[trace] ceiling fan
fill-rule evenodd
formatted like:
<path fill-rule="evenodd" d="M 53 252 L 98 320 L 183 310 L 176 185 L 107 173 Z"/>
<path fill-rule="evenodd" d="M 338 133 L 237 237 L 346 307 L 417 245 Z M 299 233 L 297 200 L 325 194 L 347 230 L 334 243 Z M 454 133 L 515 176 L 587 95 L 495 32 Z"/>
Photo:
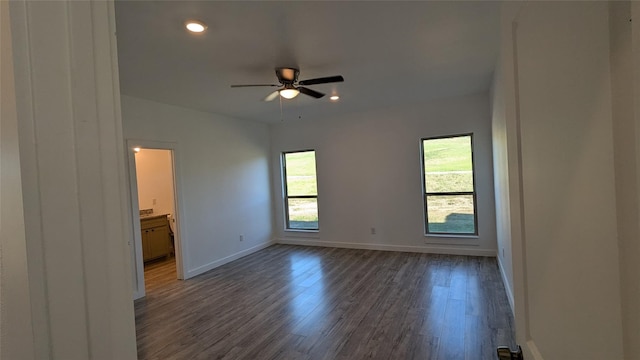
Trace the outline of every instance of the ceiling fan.
<path fill-rule="evenodd" d="M 258 84 L 236 85 L 231 85 L 232 88 L 241 87 L 281 87 L 278 89 L 271 93 L 264 98 L 264 101 L 271 101 L 280 96 L 287 99 L 293 99 L 300 93 L 316 98 L 321 98 L 326 94 L 304 87 L 311 85 L 339 82 L 343 82 L 344 78 L 340 75 L 304 80 L 298 81 L 299 69 L 293 68 L 276 68 L 275 70 L 279 83 L 280 84 Z"/>

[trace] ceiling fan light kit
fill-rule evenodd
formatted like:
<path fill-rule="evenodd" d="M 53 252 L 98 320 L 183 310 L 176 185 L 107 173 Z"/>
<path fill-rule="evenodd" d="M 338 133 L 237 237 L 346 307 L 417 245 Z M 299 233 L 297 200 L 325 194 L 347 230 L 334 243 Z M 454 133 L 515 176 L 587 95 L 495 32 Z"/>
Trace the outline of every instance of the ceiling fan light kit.
<path fill-rule="evenodd" d="M 231 87 L 258 87 L 267 86 L 271 87 L 275 86 L 281 88 L 264 97 L 264 101 L 272 101 L 279 95 L 283 98 L 288 99 L 292 99 L 298 96 L 299 92 L 318 99 L 325 96 L 325 94 L 311 89 L 304 86 L 339 82 L 343 82 L 344 78 L 340 75 L 298 81 L 299 69 L 282 67 L 275 69 L 279 84 L 260 84 L 238 85 L 231 85 Z"/>
<path fill-rule="evenodd" d="M 284 88 L 286 89 L 279 90 L 279 95 L 286 99 L 292 99 L 296 97 L 297 97 L 300 92 L 298 89 L 292 88 Z"/>

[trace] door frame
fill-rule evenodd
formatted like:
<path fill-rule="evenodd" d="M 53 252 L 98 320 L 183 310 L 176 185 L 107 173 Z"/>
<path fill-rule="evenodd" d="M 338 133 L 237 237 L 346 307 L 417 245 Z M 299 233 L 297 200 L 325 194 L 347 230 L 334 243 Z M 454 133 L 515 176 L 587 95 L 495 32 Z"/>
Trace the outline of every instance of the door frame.
<path fill-rule="evenodd" d="M 171 151 L 175 215 L 174 216 L 175 222 L 174 244 L 176 261 L 177 278 L 181 280 L 185 279 L 184 275 L 187 267 L 186 260 L 184 255 L 187 251 L 187 243 L 182 235 L 183 231 L 181 225 L 185 219 L 183 211 L 181 185 L 179 165 L 179 150 L 177 142 L 170 142 L 147 140 L 127 139 L 126 143 L 127 147 L 128 166 L 129 174 L 129 190 L 133 228 L 133 244 L 131 254 L 133 269 L 135 275 L 134 284 L 134 300 L 145 296 L 144 264 L 143 260 L 139 208 L 137 179 L 135 155 L 134 147 L 139 147 L 144 149 L 167 150 Z"/>

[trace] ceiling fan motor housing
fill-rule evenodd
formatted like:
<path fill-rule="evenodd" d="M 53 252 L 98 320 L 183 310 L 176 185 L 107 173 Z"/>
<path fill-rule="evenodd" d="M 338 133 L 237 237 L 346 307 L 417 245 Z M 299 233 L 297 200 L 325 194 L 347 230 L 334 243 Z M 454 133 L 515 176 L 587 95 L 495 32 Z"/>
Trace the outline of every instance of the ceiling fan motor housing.
<path fill-rule="evenodd" d="M 297 82 L 298 77 L 299 73 L 299 69 L 291 68 L 276 68 L 276 73 L 277 77 L 282 84 L 293 84 Z"/>

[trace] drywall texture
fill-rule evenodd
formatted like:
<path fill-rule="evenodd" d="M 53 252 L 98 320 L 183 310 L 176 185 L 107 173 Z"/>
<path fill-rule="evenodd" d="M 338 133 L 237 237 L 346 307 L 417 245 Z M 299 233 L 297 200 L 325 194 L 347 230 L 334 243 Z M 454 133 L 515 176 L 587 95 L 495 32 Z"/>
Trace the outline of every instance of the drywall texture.
<path fill-rule="evenodd" d="M 138 195 L 138 203 L 140 209 L 153 209 L 153 214 L 174 214 L 174 196 L 173 173 L 173 162 L 170 150 L 141 149 L 141 151 L 135 154 L 136 164 L 136 171 Z"/>
<path fill-rule="evenodd" d="M 281 242 L 410 251 L 425 251 L 495 256 L 495 224 L 491 140 L 491 122 L 488 93 L 412 105 L 353 114 L 336 118 L 311 121 L 289 120 L 271 127 L 272 150 L 271 154 L 275 211 L 275 234 Z M 420 138 L 473 132 L 479 236 L 473 239 L 463 238 L 425 237 L 423 201 L 421 179 Z M 284 231 L 284 217 L 280 157 L 282 152 L 315 148 L 318 185 L 319 233 L 305 233 Z M 371 227 L 376 228 L 376 235 L 371 234 Z"/>
<path fill-rule="evenodd" d="M 544 359 L 623 359 L 623 352 L 616 212 L 610 76 L 608 4 L 603 2 L 575 3 L 543 3 L 527 3 L 518 15 L 516 41 L 521 133 L 527 288 L 530 337 Z"/>
<path fill-rule="evenodd" d="M 182 215 L 180 220 L 182 248 L 186 268 L 185 277 L 193 276 L 208 270 L 222 263 L 224 259 L 270 243 L 272 226 L 269 172 L 269 139 L 268 126 L 264 124 L 238 120 L 122 95 L 122 109 L 125 138 L 131 139 L 172 142 L 179 148 L 175 159 L 179 190 L 181 198 L 177 199 Z M 240 242 L 240 234 L 244 234 L 244 240 Z"/>

